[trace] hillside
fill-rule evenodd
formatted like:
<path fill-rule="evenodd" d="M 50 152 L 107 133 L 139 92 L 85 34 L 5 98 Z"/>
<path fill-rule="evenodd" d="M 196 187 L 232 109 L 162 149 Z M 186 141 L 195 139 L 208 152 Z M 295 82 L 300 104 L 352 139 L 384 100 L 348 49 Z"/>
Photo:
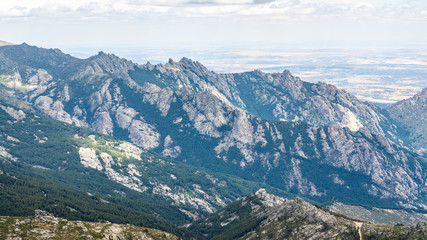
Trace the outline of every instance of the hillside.
<path fill-rule="evenodd" d="M 149 240 L 172 239 L 179 239 L 178 237 L 169 233 L 149 228 L 137 227 L 130 225 L 123 225 L 107 223 L 93 222 L 71 221 L 64 219 L 55 217 L 49 213 L 41 210 L 35 210 L 35 217 L 12 217 L 0 216 L 0 239 L 53 239 L 145 239 Z"/>
<path fill-rule="evenodd" d="M 298 198 L 294 200 L 289 200 L 269 194 L 261 188 L 260 190 L 246 197 L 242 198 L 204 219 L 201 219 L 189 226 L 189 230 L 195 231 L 194 239 L 199 239 L 424 239 L 427 232 L 427 223 L 421 223 L 417 225 L 411 224 L 406 226 L 400 225 L 378 225 L 366 223 L 359 220 L 346 217 L 310 204 Z"/>
<path fill-rule="evenodd" d="M 33 216 L 35 209 L 43 209 L 63 218 L 74 220 L 92 221 L 96 222 L 101 221 L 105 221 L 130 224 L 137 226 L 143 226 L 166 230 L 166 231 L 181 234 L 183 232 L 171 223 L 177 215 L 173 208 L 168 208 L 166 206 L 144 203 L 139 203 L 140 207 L 127 206 L 131 201 L 124 199 L 116 198 L 109 196 L 94 195 L 71 188 L 67 188 L 57 184 L 40 179 L 34 178 L 13 176 L 0 170 L 0 211 L 2 215 L 13 216 Z M 162 207 L 170 212 L 171 218 L 166 221 L 149 213 L 149 207 Z"/>
<path fill-rule="evenodd" d="M 427 156 L 427 88 L 425 88 L 418 94 L 417 94 L 411 98 L 398 102 L 388 107 L 388 111 L 393 120 L 402 125 L 408 134 L 408 139 L 412 144 L 415 148 L 418 153 L 422 155 L 423 154 Z"/>
<path fill-rule="evenodd" d="M 0 47 L 0 71 L 4 97 L 26 101 L 50 117 L 72 124 L 130 141 L 145 151 L 149 150 L 202 169 L 235 176 L 271 186 L 320 201 L 336 200 L 347 203 L 360 203 L 384 207 L 399 206 L 410 208 L 426 208 L 426 162 L 416 154 L 398 145 L 401 129 L 388 116 L 385 110 L 359 101 L 348 93 L 323 83 L 313 84 L 302 81 L 288 72 L 269 74 L 258 71 L 236 74 L 214 74 L 199 63 L 185 58 L 178 62 L 170 60 L 167 64 L 151 65 L 139 65 L 103 52 L 87 59 L 79 59 L 63 53 L 57 49 L 45 49 L 23 45 Z M 86 165 L 96 170 L 108 173 L 108 168 L 102 162 Z M 212 200 L 211 206 L 221 206 L 218 201 Z M 83 153 L 94 153 L 84 146 Z M 201 208 L 213 210 L 208 204 Z"/>
<path fill-rule="evenodd" d="M 332 204 L 327 204 L 325 207 L 330 210 L 343 215 L 353 218 L 362 220 L 368 222 L 378 224 L 407 224 L 412 223 L 427 222 L 427 215 L 424 210 L 424 212 L 417 212 L 412 210 L 398 209 L 385 209 L 373 207 L 354 206 L 336 202 Z"/>
<path fill-rule="evenodd" d="M 37 208 L 51 211 L 61 217 L 84 220 L 104 219 L 114 222 L 124 222 L 138 225 L 155 227 L 155 221 L 183 224 L 205 215 L 260 187 L 264 186 L 283 196 L 293 197 L 287 193 L 263 184 L 247 181 L 236 177 L 206 172 L 141 149 L 132 144 L 85 129 L 76 127 L 38 114 L 28 110 L 23 110 L 5 103 L 0 103 L 0 168 L 4 182 L 4 187 L 1 192 L 4 213 L 19 216 L 26 216 Z M 79 209 L 78 204 L 63 199 L 66 191 L 76 200 L 84 198 L 78 196 L 94 195 L 95 202 L 104 201 L 114 203 L 112 207 L 119 209 L 98 209 L 113 214 L 111 215 L 88 211 L 88 207 L 82 208 L 82 211 L 71 212 L 66 208 Z M 136 220 L 129 209 L 133 209 L 138 214 L 144 214 L 153 219 L 146 221 Z M 53 195 L 45 202 L 40 200 L 47 190 Z M 113 217 L 121 207 L 126 209 L 119 218 Z M 53 211 L 52 201 L 62 202 L 60 207 Z M 88 205 L 94 205 L 94 201 L 90 200 Z M 34 202 L 27 200 L 35 198 Z M 128 215 L 127 220 L 123 215 Z"/>

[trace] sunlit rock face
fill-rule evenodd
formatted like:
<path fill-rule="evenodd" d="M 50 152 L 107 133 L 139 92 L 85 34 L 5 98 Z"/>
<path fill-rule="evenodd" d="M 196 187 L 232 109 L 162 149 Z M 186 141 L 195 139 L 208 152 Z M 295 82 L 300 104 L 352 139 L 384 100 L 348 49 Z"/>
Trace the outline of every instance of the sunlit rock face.
<path fill-rule="evenodd" d="M 339 199 L 346 202 L 359 193 L 361 202 L 376 199 L 408 207 L 421 208 L 426 205 L 426 170 L 418 156 L 402 148 L 423 150 L 424 144 L 419 141 L 414 145 L 401 137 L 404 130 L 390 118 L 385 110 L 361 101 L 335 86 L 320 82 L 316 84 L 305 82 L 286 71 L 279 73 L 267 73 L 256 71 L 234 74 L 218 74 L 210 71 L 200 63 L 184 58 L 177 62 L 171 60 L 165 64 L 151 64 L 139 65 L 110 54 L 101 53 L 87 59 L 78 59 L 56 50 L 41 49 L 25 45 L 0 47 L 0 74 L 8 77 L 7 82 L 1 82 L 10 96 L 27 101 L 50 117 L 72 124 L 90 128 L 104 134 L 113 135 L 129 141 L 145 150 L 150 150 L 179 161 L 269 184 L 282 189 L 321 200 Z M 85 164 L 96 169 L 100 166 L 87 158 Z M 425 94 L 421 94 L 412 100 L 417 107 Z M 157 191 L 168 192 L 167 188 L 159 185 Z M 9 85 L 10 81 L 21 81 L 21 85 Z M 32 86 L 22 90 L 24 85 Z"/>

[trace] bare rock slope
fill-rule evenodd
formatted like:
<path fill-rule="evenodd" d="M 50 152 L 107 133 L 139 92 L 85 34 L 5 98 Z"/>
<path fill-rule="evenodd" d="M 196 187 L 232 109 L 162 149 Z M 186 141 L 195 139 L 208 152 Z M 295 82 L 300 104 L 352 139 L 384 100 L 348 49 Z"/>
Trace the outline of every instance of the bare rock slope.
<path fill-rule="evenodd" d="M 322 201 L 334 199 L 346 202 L 402 206 L 410 208 L 426 208 L 426 166 L 422 159 L 402 147 L 413 148 L 399 138 L 401 130 L 388 116 L 385 110 L 360 101 L 344 91 L 325 83 L 311 84 L 293 76 L 288 71 L 273 74 L 255 71 L 238 74 L 217 74 L 205 68 L 202 64 L 184 58 L 177 62 L 171 60 L 165 64 L 151 64 L 139 65 L 110 54 L 101 53 L 87 59 L 78 59 L 63 53 L 56 49 L 44 49 L 23 45 L 0 47 L 0 72 L 4 95 L 24 100 L 37 107 L 50 117 L 125 139 L 144 149 L 197 166 L 269 184 L 276 187 Z"/>

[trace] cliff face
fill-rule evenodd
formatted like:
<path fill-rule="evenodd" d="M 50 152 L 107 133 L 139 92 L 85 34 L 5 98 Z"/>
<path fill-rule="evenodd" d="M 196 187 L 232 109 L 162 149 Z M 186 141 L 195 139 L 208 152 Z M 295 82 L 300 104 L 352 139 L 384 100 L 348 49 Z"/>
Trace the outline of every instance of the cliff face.
<path fill-rule="evenodd" d="M 400 148 L 398 134 L 400 130 L 381 109 L 360 101 L 343 91 L 324 83 L 313 84 L 302 81 L 288 72 L 269 74 L 258 71 L 236 74 L 216 74 L 206 69 L 203 65 L 185 58 L 178 62 L 170 61 L 164 65 L 138 65 L 124 59 L 104 53 L 82 60 L 63 54 L 58 50 L 49 50 L 21 45 L 0 48 L 0 66 L 4 95 L 26 100 L 52 118 L 95 130 L 100 133 L 113 135 L 128 140 L 145 150 L 151 150 L 168 157 L 194 165 L 268 184 L 289 191 L 321 200 L 335 199 L 346 202 L 373 203 L 421 208 L 426 207 L 426 175 L 424 162 L 416 155 Z"/>

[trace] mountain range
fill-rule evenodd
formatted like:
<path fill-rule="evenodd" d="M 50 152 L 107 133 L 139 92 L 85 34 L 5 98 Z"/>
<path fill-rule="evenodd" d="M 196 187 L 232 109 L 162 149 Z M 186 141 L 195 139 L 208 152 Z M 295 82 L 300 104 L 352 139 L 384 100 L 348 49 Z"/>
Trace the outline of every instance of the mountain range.
<path fill-rule="evenodd" d="M 142 65 L 102 52 L 86 59 L 75 58 L 57 49 L 38 48 L 24 43 L 20 45 L 8 45 L 0 47 L 1 143 L 0 141 L 1 171 L 15 177 L 29 176 L 33 179 L 43 179 L 64 187 L 96 195 L 102 199 L 132 208 L 139 205 L 138 212 L 154 216 L 160 222 L 172 219 L 173 224 L 184 224 L 203 217 L 262 187 L 279 196 L 293 199 L 298 195 L 311 202 L 339 201 L 344 203 L 379 207 L 427 210 L 426 155 L 426 89 L 412 98 L 384 108 L 359 100 L 352 95 L 329 84 L 304 82 L 287 71 L 279 73 L 266 73 L 258 70 L 241 73 L 214 73 L 199 63 L 183 57 L 178 63 L 170 59 L 168 63 L 153 65 L 149 63 Z M 159 223 L 148 227 L 167 226 Z M 26 212 L 34 211 L 35 205 Z"/>

